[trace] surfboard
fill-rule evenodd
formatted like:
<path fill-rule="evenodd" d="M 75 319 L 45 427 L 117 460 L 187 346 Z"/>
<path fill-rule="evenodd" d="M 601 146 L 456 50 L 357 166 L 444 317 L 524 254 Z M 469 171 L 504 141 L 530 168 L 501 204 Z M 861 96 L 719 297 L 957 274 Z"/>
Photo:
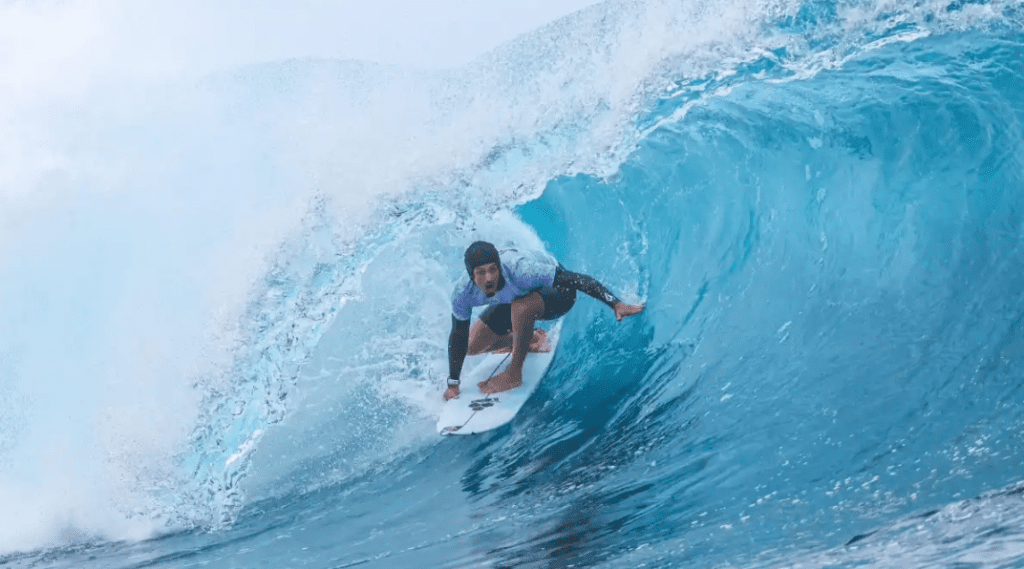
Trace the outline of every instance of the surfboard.
<path fill-rule="evenodd" d="M 477 384 L 503 371 L 509 365 L 511 354 L 483 354 L 466 357 L 461 376 L 461 392 L 459 398 L 450 400 L 445 403 L 437 423 L 438 433 L 442 435 L 468 435 L 482 433 L 499 427 L 511 421 L 536 389 L 551 363 L 557 344 L 561 320 L 547 332 L 551 348 L 550 352 L 529 353 L 524 361 L 522 386 L 503 392 L 489 395 L 482 394 Z"/>

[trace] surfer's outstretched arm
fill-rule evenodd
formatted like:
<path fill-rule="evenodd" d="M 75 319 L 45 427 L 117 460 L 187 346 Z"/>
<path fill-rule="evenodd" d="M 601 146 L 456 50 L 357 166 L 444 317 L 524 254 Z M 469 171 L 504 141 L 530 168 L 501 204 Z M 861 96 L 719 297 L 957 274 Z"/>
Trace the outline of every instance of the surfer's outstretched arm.
<path fill-rule="evenodd" d="M 616 312 L 616 319 L 620 320 L 624 317 L 633 315 L 642 311 L 645 305 L 632 305 L 621 302 L 610 290 L 597 280 L 585 274 L 568 271 L 559 265 L 556 271 L 553 284 L 555 288 L 567 288 L 580 291 L 606 304 Z"/>
<path fill-rule="evenodd" d="M 453 314 L 452 321 L 452 328 L 449 339 L 449 378 L 458 380 L 460 376 L 462 368 L 468 349 L 469 340 L 470 320 L 458 320 Z M 449 386 L 444 396 L 445 400 L 459 397 L 459 385 Z"/>

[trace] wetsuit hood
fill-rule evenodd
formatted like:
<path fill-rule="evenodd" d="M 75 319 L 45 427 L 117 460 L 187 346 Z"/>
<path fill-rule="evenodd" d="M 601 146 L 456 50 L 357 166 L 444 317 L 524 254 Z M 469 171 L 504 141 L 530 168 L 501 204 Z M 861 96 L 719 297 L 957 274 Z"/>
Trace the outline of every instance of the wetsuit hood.
<path fill-rule="evenodd" d="M 493 244 L 482 241 L 476 241 L 469 246 L 465 252 L 464 259 L 465 265 L 471 279 L 472 280 L 474 269 L 479 266 L 491 263 L 497 263 L 500 270 L 500 258 L 497 250 Z"/>

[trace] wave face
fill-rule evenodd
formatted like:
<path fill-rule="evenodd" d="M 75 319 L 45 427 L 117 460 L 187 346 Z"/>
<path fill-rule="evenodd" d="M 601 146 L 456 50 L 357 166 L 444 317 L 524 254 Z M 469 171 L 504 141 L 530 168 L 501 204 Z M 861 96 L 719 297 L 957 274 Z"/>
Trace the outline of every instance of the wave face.
<path fill-rule="evenodd" d="M 357 63 L 293 62 L 249 68 L 164 92 L 109 131 L 106 145 L 68 148 L 64 176 L 30 174 L 42 197 L 72 196 L 55 205 L 8 195 L 9 211 L 39 223 L 0 234 L 5 272 L 0 322 L 24 332 L 0 344 L 0 370 L 13 380 L 0 387 L 0 487 L 6 526 L 0 565 L 15 567 L 828 567 L 1024 567 L 1024 295 L 1024 3 L 919 3 L 607 3 L 552 24 L 456 71 L 419 74 Z M 461 271 L 461 250 L 476 238 L 549 249 L 567 268 L 592 274 L 628 300 L 647 302 L 643 315 L 618 323 L 601 303 L 583 297 L 565 319 L 555 359 L 543 384 L 511 424 L 486 436 L 439 438 L 434 432 L 446 362 L 450 288 Z M 88 170 L 126 151 L 141 166 Z M 165 295 L 160 307 L 130 301 L 148 290 Z M 168 152 L 194 142 L 185 156 Z"/>

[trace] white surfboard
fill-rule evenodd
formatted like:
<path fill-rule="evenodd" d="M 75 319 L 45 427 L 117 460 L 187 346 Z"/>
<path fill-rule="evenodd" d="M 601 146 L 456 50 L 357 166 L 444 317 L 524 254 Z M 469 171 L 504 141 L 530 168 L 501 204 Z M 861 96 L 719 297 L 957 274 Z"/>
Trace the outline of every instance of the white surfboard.
<path fill-rule="evenodd" d="M 551 363 L 556 347 L 561 324 L 561 320 L 547 332 L 551 352 L 528 353 L 523 366 L 523 382 L 521 386 L 504 392 L 488 395 L 482 394 L 477 384 L 503 371 L 509 365 L 511 354 L 483 354 L 467 357 L 464 363 L 459 398 L 445 402 L 436 428 L 441 435 L 463 435 L 476 434 L 497 428 L 511 421 L 536 389 Z"/>

